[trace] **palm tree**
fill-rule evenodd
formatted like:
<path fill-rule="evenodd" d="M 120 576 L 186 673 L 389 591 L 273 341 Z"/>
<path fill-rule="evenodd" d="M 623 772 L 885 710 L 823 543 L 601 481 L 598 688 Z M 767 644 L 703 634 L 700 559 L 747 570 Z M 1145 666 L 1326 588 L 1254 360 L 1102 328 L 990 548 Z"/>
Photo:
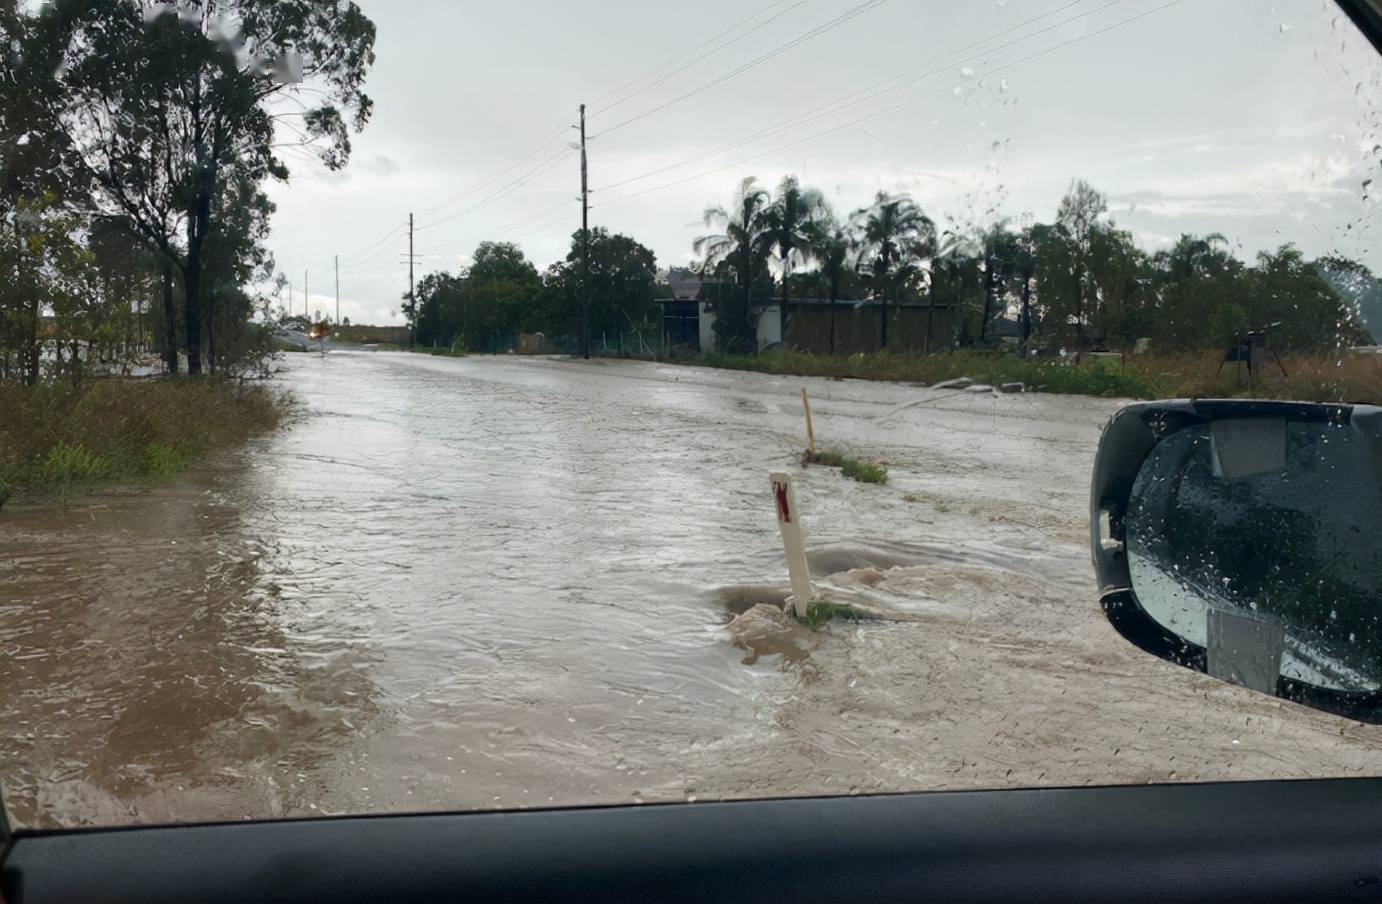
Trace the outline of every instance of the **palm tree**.
<path fill-rule="evenodd" d="M 819 191 L 801 186 L 796 177 L 790 175 L 783 178 L 778 188 L 776 199 L 765 213 L 781 270 L 782 288 L 781 312 L 785 323 L 789 300 L 789 278 L 792 272 L 794 255 L 799 259 L 807 259 L 829 212 L 828 205 Z"/>
<path fill-rule="evenodd" d="M 817 263 L 822 277 L 827 284 L 830 303 L 830 354 L 835 354 L 836 336 L 836 307 L 844 277 L 857 256 L 858 247 L 855 238 L 849 229 L 837 223 L 824 224 L 816 231 L 810 253 Z"/>
<path fill-rule="evenodd" d="M 881 349 L 887 346 L 888 297 L 890 287 L 896 292 L 895 267 L 929 256 L 935 244 L 935 225 L 912 199 L 905 195 L 891 195 L 880 191 L 871 206 L 856 211 L 853 217 L 860 235 L 860 265 L 867 259 L 875 281 L 875 292 L 882 304 L 881 333 Z"/>
<path fill-rule="evenodd" d="M 1172 272 L 1178 279 L 1186 279 L 1207 273 L 1217 264 L 1227 257 L 1228 240 L 1223 234 L 1215 232 L 1200 236 L 1184 234 L 1179 238 L 1169 253 L 1169 261 Z"/>
<path fill-rule="evenodd" d="M 720 206 L 707 207 L 703 215 L 704 225 L 721 231 L 700 236 L 693 243 L 693 251 L 704 256 L 702 272 L 708 272 L 723 264 L 732 268 L 735 275 L 737 310 L 733 312 L 717 311 L 716 330 L 726 347 L 735 339 L 745 339 L 752 347 L 755 331 L 751 316 L 751 293 L 756 267 L 762 265 L 775 241 L 768 212 L 771 202 L 769 192 L 758 185 L 752 176 L 742 180 L 730 210 Z"/>

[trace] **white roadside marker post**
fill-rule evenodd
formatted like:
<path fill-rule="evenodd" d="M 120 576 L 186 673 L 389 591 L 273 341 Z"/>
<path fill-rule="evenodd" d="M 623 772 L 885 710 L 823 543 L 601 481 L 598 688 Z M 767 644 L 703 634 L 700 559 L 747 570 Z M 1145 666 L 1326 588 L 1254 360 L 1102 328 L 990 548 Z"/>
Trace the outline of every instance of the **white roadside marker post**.
<path fill-rule="evenodd" d="M 794 614 L 800 618 L 806 618 L 808 605 L 816 596 L 811 580 L 800 521 L 800 514 L 791 477 L 786 472 L 772 472 L 770 476 L 772 491 L 792 589 Z"/>

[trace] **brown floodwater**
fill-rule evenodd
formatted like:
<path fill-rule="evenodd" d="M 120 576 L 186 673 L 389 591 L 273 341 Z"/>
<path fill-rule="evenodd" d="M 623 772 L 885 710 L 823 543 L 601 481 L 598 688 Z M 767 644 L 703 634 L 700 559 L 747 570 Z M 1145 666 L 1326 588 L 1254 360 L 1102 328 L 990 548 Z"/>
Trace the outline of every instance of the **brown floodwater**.
<path fill-rule="evenodd" d="M 304 414 L 291 426 L 160 488 L 102 491 L 62 507 L 19 502 L 0 512 L 0 788 L 17 823 L 48 826 L 968 787 L 1320 775 L 1376 770 L 1377 732 L 1175 669 L 1127 648 L 1102 620 L 1095 599 L 1085 526 L 1088 473 L 1099 428 L 1117 402 L 1070 397 L 935 393 L 913 386 L 799 379 L 634 363 L 337 352 L 292 358 L 276 379 L 300 398 Z M 822 467 L 802 471 L 799 493 L 816 570 L 835 596 L 856 599 L 892 617 L 812 631 L 773 620 L 754 604 L 781 602 L 786 581 L 766 476 L 800 454 L 800 386 L 812 392 L 818 437 L 888 461 L 888 486 L 857 485 Z"/>

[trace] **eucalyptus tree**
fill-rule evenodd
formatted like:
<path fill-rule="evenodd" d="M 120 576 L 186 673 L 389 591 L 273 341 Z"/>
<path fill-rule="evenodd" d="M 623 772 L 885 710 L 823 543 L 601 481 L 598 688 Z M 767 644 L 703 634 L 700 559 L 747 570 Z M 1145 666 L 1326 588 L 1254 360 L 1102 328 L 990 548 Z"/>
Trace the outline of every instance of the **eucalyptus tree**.
<path fill-rule="evenodd" d="M 129 224 L 136 234 L 180 272 L 186 300 L 184 318 L 189 372 L 201 372 L 202 325 L 205 311 L 204 255 L 209 238 L 220 225 L 219 202 L 228 185 L 289 177 L 278 150 L 286 144 L 306 146 L 331 170 L 344 166 L 350 154 L 350 132 L 365 127 L 373 106 L 362 85 L 374 58 L 375 27 L 355 3 L 300 0 L 53 0 L 43 14 L 53 44 L 65 48 L 60 62 L 69 96 L 61 120 L 94 184 L 97 210 Z"/>

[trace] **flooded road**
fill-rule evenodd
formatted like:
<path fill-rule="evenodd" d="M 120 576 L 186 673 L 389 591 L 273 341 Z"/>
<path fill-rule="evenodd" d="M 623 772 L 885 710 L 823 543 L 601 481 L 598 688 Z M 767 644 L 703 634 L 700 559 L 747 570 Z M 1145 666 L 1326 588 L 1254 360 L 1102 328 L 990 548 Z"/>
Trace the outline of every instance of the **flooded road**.
<path fill-rule="evenodd" d="M 1087 486 L 1098 430 L 1118 403 L 1077 397 L 980 394 L 621 362 L 338 353 L 291 356 L 278 379 L 304 403 L 298 423 L 163 488 L 83 496 L 66 510 L 17 504 L 0 513 L 0 777 L 11 813 L 20 824 L 66 825 L 957 788 L 1342 775 L 1377 771 L 1378 731 L 1254 694 L 1148 658 L 1117 638 L 1098 609 L 1087 546 Z M 872 601 L 902 619 L 784 630 L 728 622 L 740 610 L 787 593 L 766 473 L 794 466 L 803 444 L 799 387 L 811 392 L 818 440 L 888 463 L 888 486 L 860 485 L 820 466 L 796 473 L 809 547 L 825 588 Z"/>

